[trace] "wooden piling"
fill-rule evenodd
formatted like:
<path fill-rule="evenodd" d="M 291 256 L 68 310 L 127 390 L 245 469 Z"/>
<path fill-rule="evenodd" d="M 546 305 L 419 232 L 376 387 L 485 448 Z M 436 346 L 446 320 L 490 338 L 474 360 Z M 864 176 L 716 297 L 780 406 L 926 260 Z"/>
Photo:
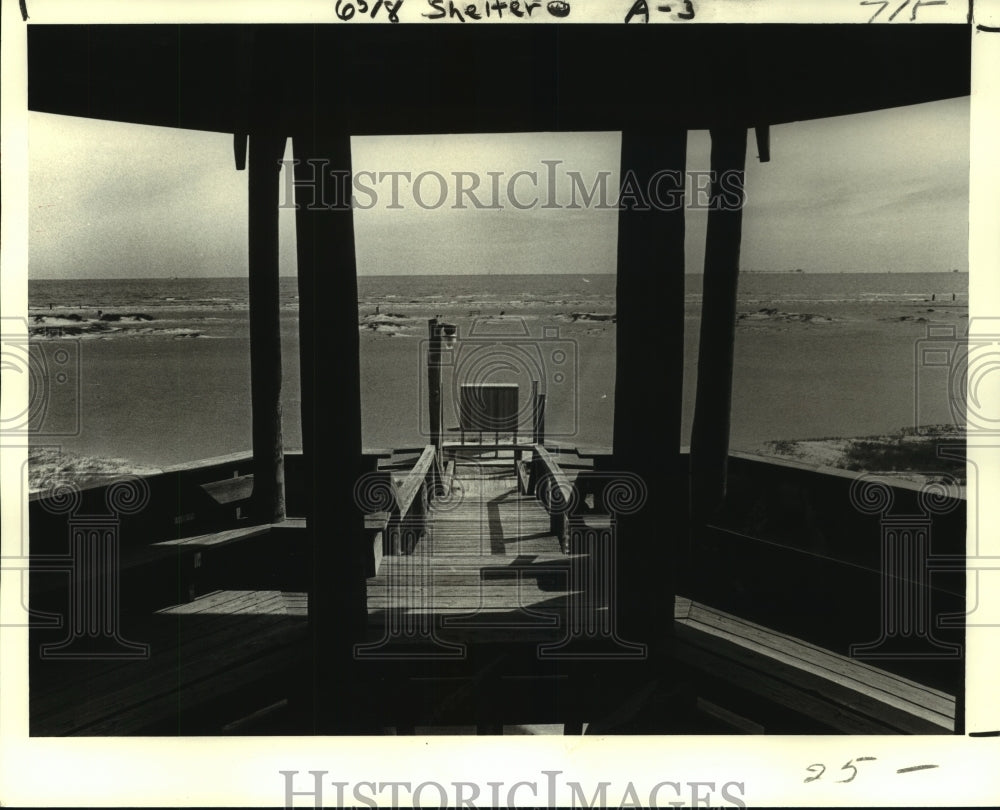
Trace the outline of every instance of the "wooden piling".
<path fill-rule="evenodd" d="M 437 318 L 433 318 L 428 321 L 429 339 L 427 357 L 428 410 L 429 422 L 430 442 L 435 448 L 435 457 L 433 472 L 432 490 L 435 496 L 441 496 L 445 494 L 442 486 L 443 474 L 441 446 L 442 442 L 442 430 L 443 404 L 441 374 L 441 362 L 442 342 L 441 325 Z"/>
<path fill-rule="evenodd" d="M 680 538 L 686 534 L 686 503 L 682 495 L 685 490 L 680 458 L 681 393 L 683 370 L 684 278 L 684 179 L 687 133 L 681 128 L 658 135 L 626 131 L 622 133 L 621 177 L 634 180 L 634 189 L 656 188 L 659 198 L 656 205 L 622 199 L 619 210 L 617 266 L 617 338 L 613 462 L 609 481 L 617 471 L 639 475 L 647 495 L 637 492 L 635 513 L 617 516 L 615 539 L 618 562 L 617 605 L 619 630 L 624 641 L 646 643 L 651 659 L 661 662 L 672 632 L 675 562 Z"/>
<path fill-rule="evenodd" d="M 441 442 L 441 417 L 442 409 L 441 386 L 441 338 L 438 318 L 433 318 L 428 321 L 429 339 L 427 359 L 428 406 L 430 439 L 430 443 L 440 450 Z"/>
<path fill-rule="evenodd" d="M 691 497 L 692 513 L 696 520 L 703 519 L 719 508 L 725 496 L 729 441 L 737 294 L 742 223 L 743 185 L 747 146 L 747 128 L 711 129 L 712 207 L 708 214 L 704 267 L 702 312 L 699 343 L 696 400 L 691 441 Z M 739 187 L 737 206 L 733 189 Z M 728 188 L 723 185 L 723 178 L 729 176 Z"/>
<path fill-rule="evenodd" d="M 532 424 L 532 443 L 538 443 L 537 421 L 538 417 L 538 390 L 539 384 L 537 380 L 531 380 L 531 395 L 530 393 Z"/>
<path fill-rule="evenodd" d="M 534 427 L 535 439 L 535 444 L 544 444 L 545 440 L 545 414 L 546 394 L 540 392 L 537 396 L 537 401 L 535 413 L 535 423 Z"/>
<path fill-rule="evenodd" d="M 364 513 L 355 496 L 355 486 L 364 472 L 361 429 L 361 399 L 355 244 L 350 200 L 334 199 L 330 190 L 339 175 L 351 171 L 350 135 L 345 131 L 320 133 L 310 130 L 294 137 L 296 219 L 300 308 L 300 352 L 303 449 L 306 480 L 312 482 L 307 503 L 307 524 L 312 550 L 309 615 L 312 644 L 312 713 L 315 734 L 365 733 L 369 719 L 364 707 L 365 685 L 354 656 L 354 646 L 365 639 L 367 617 L 366 560 Z M 336 417 L 328 397 L 330 389 L 327 379 L 331 367 L 337 368 Z"/>
<path fill-rule="evenodd" d="M 263 522 L 276 522 L 285 519 L 285 509 L 281 395 L 282 378 L 279 285 L 279 223 L 278 198 L 280 162 L 283 156 L 286 138 L 267 133 L 253 133 L 250 138 L 248 191 L 249 205 L 249 290 L 252 432 L 254 480 L 251 510 L 254 518 Z"/>

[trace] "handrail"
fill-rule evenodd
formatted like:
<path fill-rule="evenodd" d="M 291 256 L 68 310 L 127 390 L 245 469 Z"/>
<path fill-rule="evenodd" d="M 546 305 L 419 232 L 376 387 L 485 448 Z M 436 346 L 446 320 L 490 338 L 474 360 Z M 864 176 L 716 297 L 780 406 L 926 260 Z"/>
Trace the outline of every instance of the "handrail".
<path fill-rule="evenodd" d="M 400 516 L 405 516 L 410 512 L 415 498 L 433 466 L 436 448 L 432 445 L 428 445 L 424 449 L 416 463 L 402 483 L 396 489 L 396 510 Z"/>
<path fill-rule="evenodd" d="M 550 532 L 558 537 L 564 548 L 568 548 L 569 538 L 569 520 L 578 500 L 576 489 L 574 484 L 548 451 L 540 443 L 533 448 L 532 468 L 527 487 L 527 494 L 535 494 L 550 516 Z"/>
<path fill-rule="evenodd" d="M 563 493 L 568 499 L 572 486 L 566 474 L 561 469 L 551 454 L 541 445 L 537 445 L 532 449 L 535 455 L 535 459 L 541 467 L 541 471 L 543 475 L 550 475 L 559 486 Z"/>
<path fill-rule="evenodd" d="M 414 466 L 399 485 L 394 485 L 396 503 L 388 520 L 383 546 L 384 553 L 397 555 L 409 553 L 426 532 L 429 500 L 433 495 L 436 449 L 433 445 L 426 445 Z"/>

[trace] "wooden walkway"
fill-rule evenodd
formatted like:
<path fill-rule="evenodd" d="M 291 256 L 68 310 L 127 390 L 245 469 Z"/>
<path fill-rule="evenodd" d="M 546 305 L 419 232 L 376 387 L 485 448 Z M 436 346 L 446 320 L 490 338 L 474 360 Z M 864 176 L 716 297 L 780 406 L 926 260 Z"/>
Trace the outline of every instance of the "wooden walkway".
<path fill-rule="evenodd" d="M 475 614 L 484 620 L 501 618 L 503 614 L 514 614 L 531 626 L 555 627 L 571 596 L 580 596 L 570 588 L 570 566 L 575 556 L 564 553 L 558 538 L 550 532 L 550 517 L 536 497 L 520 494 L 511 461 L 458 461 L 448 497 L 430 504 L 426 531 L 407 554 L 383 557 L 377 575 L 368 579 L 368 608 L 371 622 L 378 627 L 389 620 L 386 615 L 436 615 Z"/>

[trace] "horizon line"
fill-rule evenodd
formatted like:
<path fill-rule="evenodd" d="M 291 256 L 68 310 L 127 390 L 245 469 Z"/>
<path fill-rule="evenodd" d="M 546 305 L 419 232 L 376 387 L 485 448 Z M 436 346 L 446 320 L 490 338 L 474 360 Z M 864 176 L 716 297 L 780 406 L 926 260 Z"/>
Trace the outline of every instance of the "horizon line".
<path fill-rule="evenodd" d="M 809 275 L 872 275 L 911 274 L 916 275 L 929 274 L 969 274 L 969 270 L 960 268 L 945 270 L 828 270 L 820 271 L 798 270 L 741 270 L 739 275 L 786 275 L 790 276 Z M 415 273 L 396 274 L 390 273 L 368 274 L 357 274 L 356 278 L 381 278 L 474 277 L 503 276 L 507 277 L 540 276 L 592 277 L 617 276 L 617 272 L 559 273 Z M 248 275 L 155 275 L 151 276 L 98 276 L 27 278 L 28 282 L 37 281 L 120 281 L 143 280 L 197 280 L 248 279 Z M 703 276 L 705 271 L 690 271 L 683 274 L 687 276 Z M 296 274 L 280 274 L 279 278 L 296 279 Z"/>

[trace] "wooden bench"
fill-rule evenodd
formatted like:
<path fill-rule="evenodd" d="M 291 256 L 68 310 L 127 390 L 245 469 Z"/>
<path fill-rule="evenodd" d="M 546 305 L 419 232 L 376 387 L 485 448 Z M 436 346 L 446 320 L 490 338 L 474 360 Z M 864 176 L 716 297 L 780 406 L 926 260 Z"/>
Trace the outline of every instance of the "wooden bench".
<path fill-rule="evenodd" d="M 253 474 L 248 474 L 200 485 L 201 489 L 207 493 L 215 502 L 221 506 L 239 505 L 249 502 L 253 489 Z"/>
<path fill-rule="evenodd" d="M 697 691 L 704 710 L 730 722 L 737 730 L 776 733 L 787 732 L 791 729 L 769 726 L 778 714 L 768 707 L 778 706 L 789 717 L 801 717 L 831 731 L 849 734 L 954 734 L 956 715 L 956 699 L 948 694 L 689 599 L 678 596 L 675 607 L 676 658 L 697 675 Z"/>

